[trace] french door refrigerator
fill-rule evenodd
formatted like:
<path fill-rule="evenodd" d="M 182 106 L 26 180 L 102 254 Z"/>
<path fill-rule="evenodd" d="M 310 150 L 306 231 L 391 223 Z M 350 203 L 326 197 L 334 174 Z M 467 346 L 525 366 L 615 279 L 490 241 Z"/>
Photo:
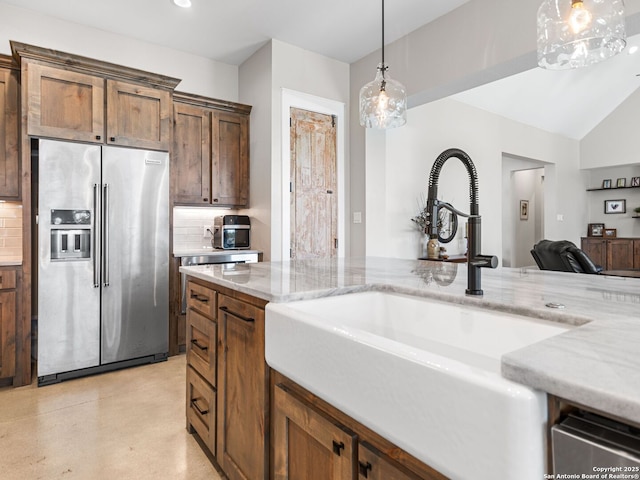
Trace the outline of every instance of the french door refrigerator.
<path fill-rule="evenodd" d="M 128 366 L 165 360 L 168 352 L 169 190 L 169 153 L 39 139 L 37 148 L 38 176 L 38 292 L 37 373 L 39 386 L 67 379 Z"/>

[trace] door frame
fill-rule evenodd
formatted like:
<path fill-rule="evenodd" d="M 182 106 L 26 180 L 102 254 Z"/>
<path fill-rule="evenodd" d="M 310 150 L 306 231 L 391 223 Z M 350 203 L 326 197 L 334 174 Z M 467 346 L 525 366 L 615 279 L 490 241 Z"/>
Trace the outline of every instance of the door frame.
<path fill-rule="evenodd" d="M 291 212 L 289 198 L 289 190 L 291 163 L 290 144 L 290 108 L 293 107 L 319 113 L 336 116 L 336 178 L 338 194 L 337 202 L 337 230 L 338 246 L 337 257 L 345 257 L 347 243 L 345 223 L 346 213 L 346 194 L 345 189 L 346 181 L 345 152 L 346 122 L 345 107 L 344 103 L 288 89 L 282 88 L 282 149 L 282 177 L 281 182 L 282 188 L 281 192 L 282 204 L 282 235 L 281 250 L 282 260 L 289 259 L 290 239 L 291 230 L 290 225 Z"/>

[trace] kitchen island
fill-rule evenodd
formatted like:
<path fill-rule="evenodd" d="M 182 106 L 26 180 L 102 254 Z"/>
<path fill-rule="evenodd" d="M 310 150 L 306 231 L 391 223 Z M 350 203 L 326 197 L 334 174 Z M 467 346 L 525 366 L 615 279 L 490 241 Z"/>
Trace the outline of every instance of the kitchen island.
<path fill-rule="evenodd" d="M 288 302 L 371 290 L 394 292 L 430 298 L 458 304 L 464 304 L 577 326 L 566 332 L 503 356 L 501 368 L 503 377 L 572 403 L 610 416 L 636 426 L 640 425 L 640 334 L 640 280 L 631 278 L 504 268 L 482 271 L 483 298 L 465 296 L 467 266 L 449 263 L 380 258 L 350 258 L 346 259 L 297 261 L 245 265 L 233 276 L 217 265 L 182 268 L 183 272 L 202 281 L 267 302 Z M 549 308 L 549 304 L 561 304 L 564 308 Z"/>

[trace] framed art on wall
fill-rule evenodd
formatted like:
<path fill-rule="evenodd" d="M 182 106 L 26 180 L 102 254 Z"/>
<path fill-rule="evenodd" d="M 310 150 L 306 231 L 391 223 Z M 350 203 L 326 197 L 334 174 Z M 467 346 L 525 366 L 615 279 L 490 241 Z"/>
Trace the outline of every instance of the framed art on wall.
<path fill-rule="evenodd" d="M 604 205 L 604 214 L 621 214 L 626 213 L 626 199 L 619 199 L 617 200 L 605 200 Z"/>
<path fill-rule="evenodd" d="M 604 189 L 611 188 L 611 179 L 607 179 L 603 180 L 602 188 Z"/>
<path fill-rule="evenodd" d="M 626 178 L 618 178 L 617 181 L 616 187 L 618 188 L 622 188 L 626 186 Z"/>
<path fill-rule="evenodd" d="M 520 203 L 520 220 L 528 220 L 529 202 L 526 200 L 521 200 Z"/>

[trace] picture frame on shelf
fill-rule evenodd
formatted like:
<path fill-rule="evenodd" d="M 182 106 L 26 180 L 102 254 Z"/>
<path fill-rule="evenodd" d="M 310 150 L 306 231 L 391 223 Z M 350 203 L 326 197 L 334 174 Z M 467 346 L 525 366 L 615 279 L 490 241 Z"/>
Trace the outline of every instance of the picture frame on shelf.
<path fill-rule="evenodd" d="M 617 234 L 617 229 L 613 228 L 605 228 L 603 231 L 603 236 L 607 238 L 616 238 Z"/>
<path fill-rule="evenodd" d="M 527 200 L 520 200 L 520 220 L 528 220 L 529 212 L 529 201 Z"/>
<path fill-rule="evenodd" d="M 640 185 L 640 176 L 636 176 L 638 177 L 632 177 L 631 182 L 631 186 L 634 187 L 639 187 Z"/>
<path fill-rule="evenodd" d="M 604 228 L 604 224 L 602 223 L 592 223 L 588 224 L 588 237 L 602 237 L 603 235 Z"/>
<path fill-rule="evenodd" d="M 619 178 L 617 179 L 616 188 L 624 188 L 626 185 L 626 178 Z"/>
<path fill-rule="evenodd" d="M 605 189 L 611 188 L 611 179 L 604 179 L 602 184 L 602 188 Z"/>
<path fill-rule="evenodd" d="M 617 199 L 615 200 L 604 200 L 604 214 L 622 214 L 626 213 L 626 199 Z"/>

